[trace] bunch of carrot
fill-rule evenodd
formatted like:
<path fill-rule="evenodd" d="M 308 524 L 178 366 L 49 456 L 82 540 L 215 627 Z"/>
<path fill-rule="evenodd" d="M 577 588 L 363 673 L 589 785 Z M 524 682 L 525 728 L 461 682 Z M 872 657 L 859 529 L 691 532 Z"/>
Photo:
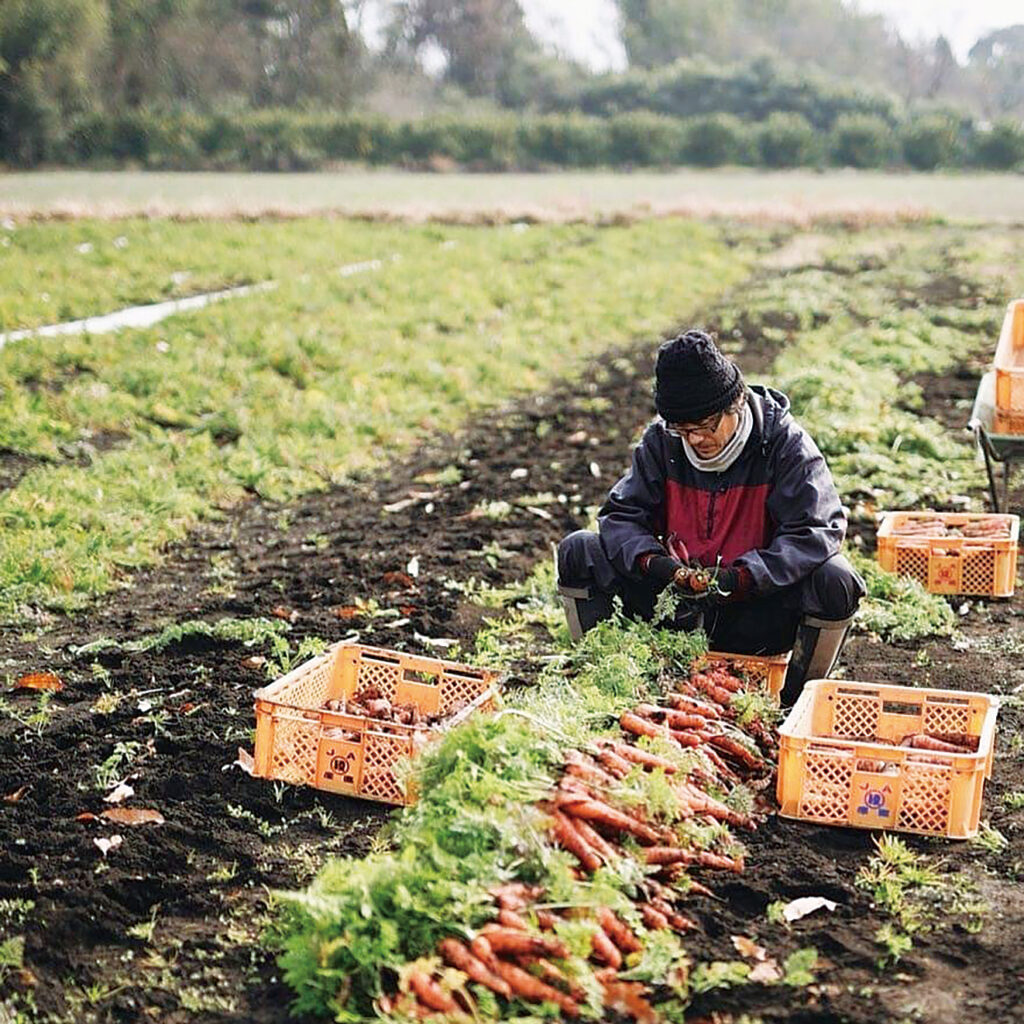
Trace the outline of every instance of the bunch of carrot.
<path fill-rule="evenodd" d="M 1011 534 L 1011 521 L 1008 517 L 995 515 L 982 515 L 969 518 L 958 522 L 950 522 L 937 515 L 929 517 L 910 517 L 892 529 L 892 536 L 926 538 L 959 537 L 979 539 L 1008 539 Z"/>
<path fill-rule="evenodd" d="M 770 780 L 772 736 L 766 726 L 749 734 L 735 724 L 732 702 L 743 682 L 721 664 L 693 674 L 660 705 L 642 703 L 620 716 L 621 736 L 598 739 L 585 748 L 566 751 L 563 775 L 539 807 L 547 819 L 550 839 L 575 858 L 581 879 L 629 857 L 642 865 L 643 880 L 635 889 L 632 918 L 645 932 L 670 929 L 677 933 L 696 931 L 700 926 L 679 907 L 684 898 L 714 896 L 709 887 L 683 873 L 698 870 L 742 872 L 744 856 L 732 849 L 707 850 L 692 839 L 681 839 L 679 829 L 620 799 L 624 779 L 660 771 L 675 802 L 673 819 L 753 829 L 756 821 L 707 791 L 712 789 L 723 795 L 742 782 L 755 787 Z M 558 908 L 541 888 L 514 881 L 492 890 L 495 904 L 494 920 L 467 939 L 450 935 L 440 943 L 432 966 L 413 965 L 400 996 L 380 1001 L 381 1012 L 419 1018 L 471 1019 L 475 1009 L 466 990 L 446 984 L 441 962 L 502 998 L 556 1004 L 566 1018 L 579 1016 L 586 993 L 564 968 L 570 952 L 555 933 L 561 919 L 588 919 L 593 927 L 590 956 L 597 979 L 610 995 L 626 959 L 643 951 L 643 936 L 611 909 Z M 646 738 L 658 739 L 665 754 L 699 750 L 689 770 L 681 770 L 679 761 L 655 752 Z M 716 834 L 733 846 L 729 832 L 716 830 Z"/>

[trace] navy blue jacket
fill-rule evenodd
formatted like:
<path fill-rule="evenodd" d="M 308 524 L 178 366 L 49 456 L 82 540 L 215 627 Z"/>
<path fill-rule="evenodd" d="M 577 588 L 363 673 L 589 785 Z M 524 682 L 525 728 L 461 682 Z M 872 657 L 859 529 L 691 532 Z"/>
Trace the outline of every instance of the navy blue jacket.
<path fill-rule="evenodd" d="M 846 532 L 846 520 L 831 474 L 816 444 L 790 414 L 788 397 L 773 389 L 753 385 L 748 399 L 754 419 L 751 435 L 737 461 L 722 474 L 697 471 L 686 457 L 681 440 L 669 434 L 660 418 L 649 424 L 633 453 L 631 469 L 611 491 L 599 514 L 599 532 L 605 551 L 617 570 L 633 578 L 639 577 L 638 559 L 647 552 L 663 553 L 671 540 L 670 550 L 684 551 L 691 563 L 732 565 L 740 569 L 755 593 L 764 594 L 799 582 L 839 551 Z"/>

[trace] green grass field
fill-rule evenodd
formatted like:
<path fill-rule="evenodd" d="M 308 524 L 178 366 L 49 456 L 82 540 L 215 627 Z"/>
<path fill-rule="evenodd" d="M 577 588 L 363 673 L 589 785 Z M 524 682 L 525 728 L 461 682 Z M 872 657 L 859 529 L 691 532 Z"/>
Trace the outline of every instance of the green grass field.
<path fill-rule="evenodd" d="M 180 213 L 189 215 L 329 210 L 399 216 L 502 214 L 507 216 L 590 217 L 647 209 L 658 211 L 678 210 L 696 216 L 726 213 L 760 217 L 780 216 L 799 221 L 816 216 L 914 209 L 949 218 L 1007 222 L 1024 222 L 1024 176 L 1005 174 L 901 174 L 849 171 L 818 173 L 812 171 L 768 172 L 739 169 L 623 173 L 603 172 L 568 172 L 548 174 L 422 174 L 389 170 L 302 174 L 167 173 L 58 171 L 0 176 L 0 214 L 122 214 L 126 212 Z"/>
<path fill-rule="evenodd" d="M 1008 229 L 915 225 L 802 235 L 790 228 L 726 227 L 676 219 L 647 219 L 627 225 L 417 226 L 310 218 L 270 222 L 53 221 L 16 225 L 0 255 L 6 290 L 0 309 L 3 329 L 21 328 L 243 281 L 275 279 L 278 288 L 172 318 L 151 328 L 108 335 L 27 339 L 0 349 L 0 456 L 34 461 L 31 469 L 0 495 L 0 615 L 11 616 L 32 605 L 74 609 L 116 584 L 203 518 L 249 491 L 280 500 L 340 482 L 353 470 L 386 460 L 423 437 L 581 369 L 588 358 L 616 344 L 638 339 L 653 344 L 661 333 L 730 297 L 718 326 L 725 341 L 759 335 L 780 346 L 800 330 L 772 371 L 830 458 L 842 491 L 869 507 L 948 500 L 975 481 L 976 469 L 941 434 L 904 409 L 916 394 L 902 382 L 909 373 L 945 371 L 958 361 L 970 337 L 997 334 L 1003 306 L 1024 284 L 1019 237 Z M 959 292 L 923 306 L 912 297 L 944 277 L 950 259 L 970 275 L 966 308 Z M 778 273 L 776 246 L 788 239 L 797 256 L 789 272 Z M 377 268 L 345 276 L 340 266 L 380 259 Z M 742 279 L 775 260 L 777 272 L 752 276 L 741 292 L 729 294 Z"/>
<path fill-rule="evenodd" d="M 387 459 L 420 437 L 456 427 L 467 416 L 580 369 L 589 355 L 633 338 L 652 338 L 726 291 L 749 271 L 760 236 L 733 236 L 733 249 L 709 225 L 651 220 L 628 227 L 440 228 L 307 220 L 262 224 L 47 223 L 18 228 L 0 260 L 0 274 L 17 285 L 6 297 L 2 312 L 8 328 L 73 317 L 165 296 L 171 268 L 197 267 L 194 282 L 205 286 L 272 275 L 279 288 L 173 318 L 152 328 L 102 336 L 23 340 L 0 350 L 0 450 L 37 459 L 39 464 L 0 497 L 0 613 L 9 615 L 28 602 L 71 608 L 114 585 L 127 569 L 147 563 L 198 519 L 248 490 L 279 499 L 338 482 L 354 469 Z M 352 260 L 399 255 L 376 270 L 343 277 L 337 267 Z M 97 438 L 114 446 L 93 453 Z"/>

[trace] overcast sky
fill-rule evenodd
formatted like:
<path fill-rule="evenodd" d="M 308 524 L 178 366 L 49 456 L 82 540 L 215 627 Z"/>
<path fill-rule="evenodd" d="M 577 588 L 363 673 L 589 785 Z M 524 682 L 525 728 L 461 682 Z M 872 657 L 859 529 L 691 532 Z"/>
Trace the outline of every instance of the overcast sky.
<path fill-rule="evenodd" d="M 975 41 L 992 29 L 1024 22 L 1024 0 L 856 0 L 856 4 L 862 11 L 885 14 L 909 40 L 932 39 L 939 34 L 946 34 L 959 58 L 963 59 Z M 624 58 L 615 31 L 615 8 L 611 0 L 521 0 L 530 26 L 538 35 L 555 43 L 563 50 L 597 68 L 623 66 Z"/>

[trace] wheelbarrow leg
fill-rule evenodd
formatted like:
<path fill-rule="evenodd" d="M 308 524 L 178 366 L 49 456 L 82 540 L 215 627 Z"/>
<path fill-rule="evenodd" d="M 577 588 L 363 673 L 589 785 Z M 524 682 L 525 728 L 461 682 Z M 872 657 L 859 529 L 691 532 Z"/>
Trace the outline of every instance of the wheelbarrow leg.
<path fill-rule="evenodd" d="M 983 438 L 980 445 L 984 458 L 989 487 L 990 498 L 993 512 L 1000 512 L 1000 505 L 993 461 L 989 447 L 985 442 L 988 438 Z M 1004 462 L 1004 474 L 1005 474 L 1006 465 Z M 1006 478 L 1004 475 L 1004 488 Z"/>

